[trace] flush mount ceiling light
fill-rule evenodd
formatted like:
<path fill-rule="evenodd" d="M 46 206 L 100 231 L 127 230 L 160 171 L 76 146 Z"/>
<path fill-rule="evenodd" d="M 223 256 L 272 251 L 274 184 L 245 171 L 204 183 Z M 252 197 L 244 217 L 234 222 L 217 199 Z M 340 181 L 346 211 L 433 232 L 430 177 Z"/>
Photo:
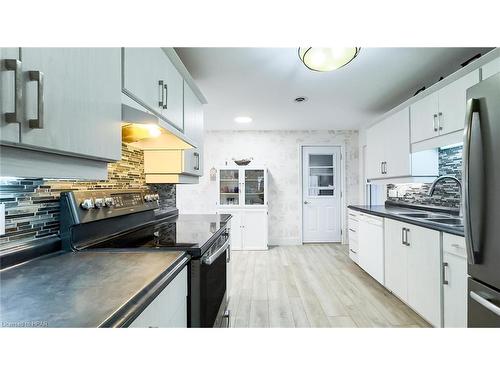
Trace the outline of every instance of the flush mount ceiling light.
<path fill-rule="evenodd" d="M 253 121 L 251 117 L 245 116 L 237 116 L 239 117 L 235 117 L 234 120 L 236 123 L 243 124 L 247 124 L 252 122 Z"/>
<path fill-rule="evenodd" d="M 298 50 L 299 58 L 307 68 L 314 71 L 325 72 L 335 70 L 351 62 L 358 54 L 360 50 L 360 47 L 337 48 L 324 48 L 300 47 Z"/>

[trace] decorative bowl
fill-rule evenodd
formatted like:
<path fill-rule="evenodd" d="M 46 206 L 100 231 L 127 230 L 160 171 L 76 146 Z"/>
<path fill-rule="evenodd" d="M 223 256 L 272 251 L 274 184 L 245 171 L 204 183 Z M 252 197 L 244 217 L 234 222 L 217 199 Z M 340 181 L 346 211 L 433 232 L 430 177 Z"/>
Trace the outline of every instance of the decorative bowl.
<path fill-rule="evenodd" d="M 245 166 L 249 164 L 250 164 L 250 163 L 253 159 L 254 158 L 251 158 L 247 159 L 238 159 L 240 160 L 233 159 L 234 162 L 239 166 Z"/>

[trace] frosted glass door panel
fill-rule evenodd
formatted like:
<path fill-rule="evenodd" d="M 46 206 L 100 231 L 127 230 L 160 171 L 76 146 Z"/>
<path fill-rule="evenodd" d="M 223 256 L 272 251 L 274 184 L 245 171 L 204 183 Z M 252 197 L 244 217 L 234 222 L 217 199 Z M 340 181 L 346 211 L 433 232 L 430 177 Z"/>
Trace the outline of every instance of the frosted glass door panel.
<path fill-rule="evenodd" d="M 220 205 L 239 205 L 239 185 L 239 171 L 235 169 L 236 170 L 220 170 Z"/>
<path fill-rule="evenodd" d="M 308 180 L 308 193 L 309 197 L 322 196 L 333 196 L 335 187 L 334 185 L 335 177 L 335 171 L 334 158 L 332 154 L 310 154 L 309 157 Z"/>
<path fill-rule="evenodd" d="M 245 170 L 245 205 L 264 205 L 265 201 L 265 191 L 264 182 L 265 184 L 264 170 Z"/>

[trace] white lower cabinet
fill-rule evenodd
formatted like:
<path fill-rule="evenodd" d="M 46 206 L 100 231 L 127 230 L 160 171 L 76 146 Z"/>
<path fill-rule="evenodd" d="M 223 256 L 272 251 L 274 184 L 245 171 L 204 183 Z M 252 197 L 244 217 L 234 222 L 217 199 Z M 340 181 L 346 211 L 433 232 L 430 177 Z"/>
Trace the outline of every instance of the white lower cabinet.
<path fill-rule="evenodd" d="M 231 214 L 232 216 L 230 224 L 231 250 L 268 250 L 268 209 L 251 209 L 220 210 L 216 213 L 221 214 Z"/>
<path fill-rule="evenodd" d="M 443 303 L 444 327 L 467 327 L 467 261 L 465 243 L 464 238 L 445 233 L 443 233 Z"/>
<path fill-rule="evenodd" d="M 384 219 L 379 217 L 373 216 L 362 213 L 358 215 L 359 221 L 358 244 L 359 242 L 358 257 L 358 265 L 362 268 L 375 279 L 380 283 L 384 285 Z"/>
<path fill-rule="evenodd" d="M 407 301 L 408 297 L 408 281 L 407 277 L 408 271 L 407 265 L 408 261 L 407 252 L 407 248 L 404 242 L 404 235 L 405 223 L 389 219 L 385 219 L 385 285 L 391 292 L 399 297 L 402 301 Z"/>
<path fill-rule="evenodd" d="M 385 219 L 385 286 L 435 327 L 441 327 L 441 250 L 440 232 L 394 220 Z"/>
<path fill-rule="evenodd" d="M 359 238 L 358 234 L 359 230 L 359 213 L 349 208 L 348 213 L 348 231 L 349 249 L 349 256 L 351 260 L 358 264 L 359 262 L 359 255 L 358 257 L 359 249 Z"/>
<path fill-rule="evenodd" d="M 440 232 L 412 225 L 406 225 L 407 229 L 407 237 L 406 241 L 408 249 L 408 297 L 407 301 L 410 306 L 425 319 L 435 327 L 441 327 L 441 261 Z"/>
<path fill-rule="evenodd" d="M 129 326 L 133 328 L 187 328 L 187 280 L 187 265 L 184 268 L 169 284 L 145 309 Z"/>

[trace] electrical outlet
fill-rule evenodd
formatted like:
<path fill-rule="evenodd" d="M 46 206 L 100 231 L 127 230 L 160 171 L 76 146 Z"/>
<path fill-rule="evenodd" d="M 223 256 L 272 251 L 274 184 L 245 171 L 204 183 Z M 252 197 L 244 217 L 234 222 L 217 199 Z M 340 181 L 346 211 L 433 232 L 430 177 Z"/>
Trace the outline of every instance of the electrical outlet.
<path fill-rule="evenodd" d="M 4 235 L 5 233 L 5 206 L 4 204 L 0 204 L 0 235 Z"/>
<path fill-rule="evenodd" d="M 389 192 L 389 197 L 393 198 L 397 198 L 398 196 L 398 190 L 396 189 L 390 189 Z"/>

